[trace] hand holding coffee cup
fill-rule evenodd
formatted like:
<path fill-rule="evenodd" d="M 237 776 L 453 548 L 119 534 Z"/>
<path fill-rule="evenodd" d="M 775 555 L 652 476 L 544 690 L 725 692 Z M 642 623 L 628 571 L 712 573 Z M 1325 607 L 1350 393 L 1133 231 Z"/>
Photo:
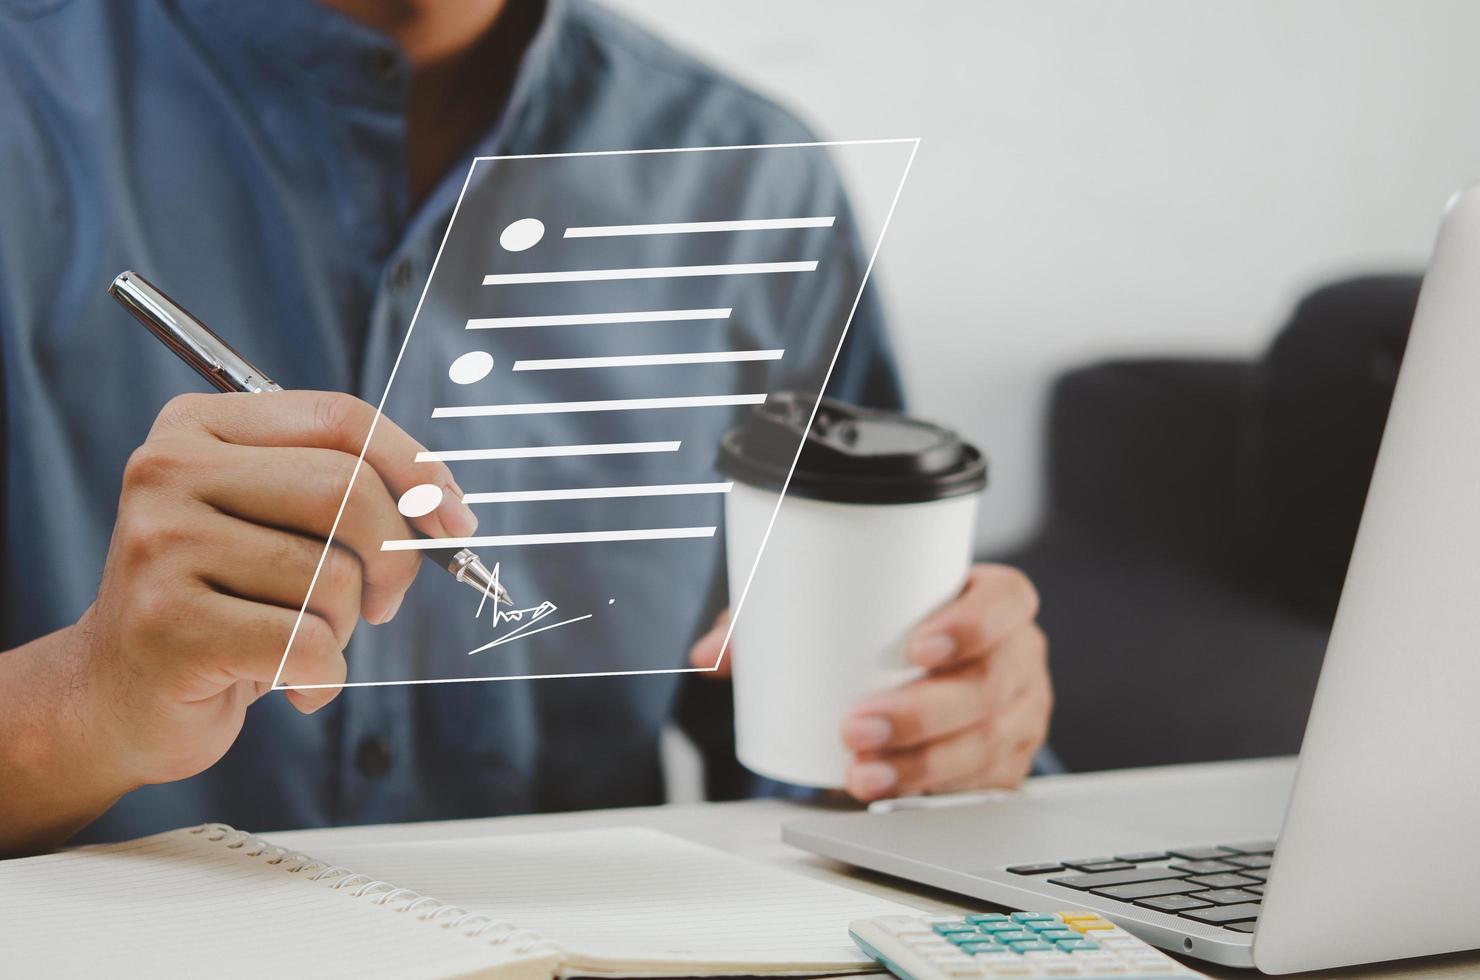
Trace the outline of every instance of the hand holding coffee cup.
<path fill-rule="evenodd" d="M 730 640 L 735 661 L 737 749 L 747 768 L 801 786 L 844 788 L 863 799 L 1017 784 L 1045 737 L 1052 701 L 1043 635 L 1034 622 L 1037 598 L 1025 575 L 1004 566 L 969 566 L 975 506 L 986 479 L 979 453 L 945 429 L 885 413 L 866 412 L 823 400 Z M 726 511 L 733 604 L 741 593 L 812 403 L 803 398 L 774 397 L 726 438 L 721 467 L 737 481 Z M 724 616 L 691 653 L 695 665 L 713 665 L 729 628 Z"/>

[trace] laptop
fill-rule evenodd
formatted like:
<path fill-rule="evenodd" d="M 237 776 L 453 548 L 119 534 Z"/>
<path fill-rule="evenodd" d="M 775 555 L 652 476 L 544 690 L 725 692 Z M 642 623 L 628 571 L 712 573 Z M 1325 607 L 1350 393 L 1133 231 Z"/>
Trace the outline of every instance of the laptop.
<path fill-rule="evenodd" d="M 987 801 L 806 817 L 785 824 L 783 838 L 798 847 L 849 863 L 1021 910 L 1094 910 L 1154 945 L 1209 961 L 1279 974 L 1480 948 L 1480 650 L 1480 189 L 1479 184 L 1451 199 L 1423 287 L 1298 761 L 1268 760 L 1046 777 Z"/>

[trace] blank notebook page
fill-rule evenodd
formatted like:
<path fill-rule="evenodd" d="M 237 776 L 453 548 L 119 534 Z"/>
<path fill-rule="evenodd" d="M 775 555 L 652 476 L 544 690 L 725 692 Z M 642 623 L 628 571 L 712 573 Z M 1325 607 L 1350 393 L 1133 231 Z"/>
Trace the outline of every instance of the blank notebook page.
<path fill-rule="evenodd" d="M 204 977 L 213 976 L 420 977 L 470 974 L 504 959 L 502 951 L 328 886 L 246 854 L 185 830 L 109 846 L 0 863 L 0 973 L 12 976 L 96 976 Z"/>
<path fill-rule="evenodd" d="M 862 916 L 916 913 L 914 909 L 756 863 L 662 833 L 635 827 L 441 841 L 322 847 L 315 856 L 467 908 L 491 912 L 558 945 L 578 963 L 620 960 L 675 964 L 741 962 L 778 970 L 795 963 L 836 963 L 842 968 L 872 965 L 848 939 L 847 923 Z"/>

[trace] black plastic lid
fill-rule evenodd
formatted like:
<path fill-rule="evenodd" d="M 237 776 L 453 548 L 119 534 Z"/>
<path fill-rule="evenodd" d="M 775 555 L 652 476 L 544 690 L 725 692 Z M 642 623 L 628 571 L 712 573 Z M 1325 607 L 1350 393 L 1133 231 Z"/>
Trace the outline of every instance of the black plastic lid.
<path fill-rule="evenodd" d="M 858 408 L 826 398 L 821 399 L 789 484 L 785 480 L 815 402 L 797 393 L 777 393 L 749 412 L 740 425 L 723 436 L 717 468 L 732 479 L 765 489 L 831 502 L 874 504 L 925 502 L 978 492 L 986 486 L 986 464 L 980 452 L 946 428 L 893 413 Z"/>

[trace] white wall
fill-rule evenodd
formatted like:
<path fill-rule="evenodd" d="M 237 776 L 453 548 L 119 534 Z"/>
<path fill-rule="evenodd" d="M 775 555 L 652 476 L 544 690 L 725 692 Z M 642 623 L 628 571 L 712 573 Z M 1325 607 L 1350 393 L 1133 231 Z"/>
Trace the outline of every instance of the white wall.
<path fill-rule="evenodd" d="M 1047 385 L 1060 369 L 1096 357 L 1140 352 L 1248 355 L 1260 349 L 1302 290 L 1338 273 L 1420 265 L 1449 192 L 1480 174 L 1480 74 L 1475 57 L 1480 3 L 1388 0 L 1122 0 L 1118 2 L 914 0 L 610 0 L 625 12 L 794 107 L 829 139 L 919 135 L 924 141 L 879 262 L 915 410 L 959 426 L 986 449 L 994 469 L 979 533 L 983 547 L 1000 548 L 1029 532 L 1039 511 L 1041 422 Z"/>

